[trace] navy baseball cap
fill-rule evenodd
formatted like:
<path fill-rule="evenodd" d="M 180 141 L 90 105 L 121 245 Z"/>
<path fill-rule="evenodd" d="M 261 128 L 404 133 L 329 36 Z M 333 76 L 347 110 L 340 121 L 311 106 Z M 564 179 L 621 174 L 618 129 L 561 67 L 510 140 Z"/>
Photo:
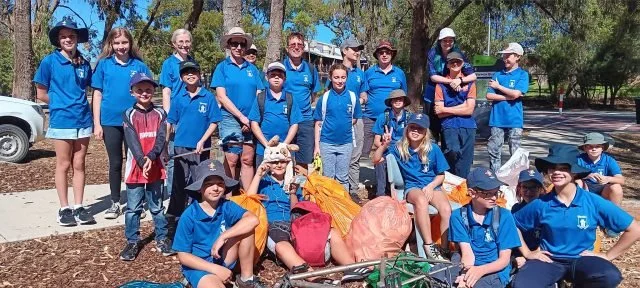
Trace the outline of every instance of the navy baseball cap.
<path fill-rule="evenodd" d="M 130 87 L 132 87 L 137 84 L 143 82 L 150 82 L 154 87 L 158 87 L 158 84 L 150 77 L 145 73 L 141 72 L 137 72 L 139 73 L 134 74 L 131 79 L 130 82 Z"/>
<path fill-rule="evenodd" d="M 193 69 L 199 71 L 200 71 L 200 66 L 195 62 L 190 60 L 186 60 L 181 62 L 179 68 L 179 73 L 181 73 L 185 70 L 189 69 Z"/>
<path fill-rule="evenodd" d="M 483 167 L 477 167 L 470 171 L 467 177 L 467 184 L 468 188 L 478 188 L 482 190 L 491 190 L 501 188 L 499 187 L 503 185 L 507 185 L 498 179 L 494 172 L 487 168 Z"/>
<path fill-rule="evenodd" d="M 418 114 L 412 114 L 409 118 L 407 125 L 410 124 L 415 124 L 425 129 L 428 129 L 430 125 L 429 117 L 427 115 L 420 113 L 416 113 Z"/>
<path fill-rule="evenodd" d="M 195 176 L 197 177 L 195 181 L 184 189 L 198 192 L 201 189 L 204 182 L 207 177 L 212 176 L 216 176 L 221 177 L 224 181 L 225 185 L 227 189 L 237 186 L 239 182 L 229 177 L 225 173 L 224 166 L 219 161 L 209 159 L 202 162 L 196 167 Z"/>
<path fill-rule="evenodd" d="M 531 169 L 526 169 L 520 172 L 518 180 L 518 183 L 520 183 L 532 180 L 537 182 L 541 185 L 544 185 L 544 181 L 542 176 L 538 171 L 538 170 L 534 168 L 529 168 Z"/>

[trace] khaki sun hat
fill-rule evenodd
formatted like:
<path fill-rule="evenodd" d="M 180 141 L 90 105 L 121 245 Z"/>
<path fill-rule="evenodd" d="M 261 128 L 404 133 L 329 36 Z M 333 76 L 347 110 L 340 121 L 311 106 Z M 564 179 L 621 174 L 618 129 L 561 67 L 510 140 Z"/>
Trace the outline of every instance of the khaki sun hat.
<path fill-rule="evenodd" d="M 391 91 L 387 98 L 384 102 L 386 106 L 391 107 L 391 101 L 394 99 L 399 98 L 403 98 L 404 100 L 404 107 L 406 107 L 410 105 L 411 104 L 411 100 L 410 99 L 402 89 L 396 89 L 392 91 Z"/>
<path fill-rule="evenodd" d="M 606 151 L 609 147 L 609 142 L 606 140 L 604 135 L 600 133 L 594 132 L 592 132 L 587 134 L 583 137 L 583 142 L 580 146 L 579 144 L 579 149 L 583 150 L 585 149 L 583 149 L 585 145 L 603 145 L 603 151 Z"/>
<path fill-rule="evenodd" d="M 221 38 L 220 43 L 221 47 L 226 48 L 227 48 L 229 39 L 236 38 L 241 38 L 245 39 L 246 43 L 246 45 L 245 49 L 249 49 L 249 47 L 251 47 L 253 43 L 253 39 L 251 34 L 249 33 L 245 33 L 245 31 L 240 27 L 233 27 Z"/>

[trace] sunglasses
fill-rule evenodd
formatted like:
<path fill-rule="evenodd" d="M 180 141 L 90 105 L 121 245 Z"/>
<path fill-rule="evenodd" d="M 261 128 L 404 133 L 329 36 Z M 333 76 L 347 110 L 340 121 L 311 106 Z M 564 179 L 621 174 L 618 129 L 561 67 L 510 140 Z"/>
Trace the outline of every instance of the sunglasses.
<path fill-rule="evenodd" d="M 244 54 L 247 56 L 253 55 L 251 56 L 255 56 L 258 54 L 252 50 L 249 51 Z"/>
<path fill-rule="evenodd" d="M 230 48 L 238 48 L 236 47 L 240 46 L 240 48 L 245 48 L 247 47 L 247 43 L 245 42 L 243 42 L 229 41 L 228 44 Z"/>
<path fill-rule="evenodd" d="M 457 60 L 451 60 L 447 62 L 447 64 L 452 65 L 462 65 L 463 61 L 459 60 L 455 59 Z"/>
<path fill-rule="evenodd" d="M 382 50 L 378 52 L 378 55 L 393 55 L 393 53 L 389 50 Z"/>
<path fill-rule="evenodd" d="M 287 46 L 290 48 L 303 48 L 304 46 L 304 44 L 302 43 L 292 43 Z"/>

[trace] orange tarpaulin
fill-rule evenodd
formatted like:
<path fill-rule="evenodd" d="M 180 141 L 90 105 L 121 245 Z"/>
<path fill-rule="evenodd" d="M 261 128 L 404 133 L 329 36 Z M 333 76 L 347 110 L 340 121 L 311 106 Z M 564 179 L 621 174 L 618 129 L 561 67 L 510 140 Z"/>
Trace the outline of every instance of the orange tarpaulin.
<path fill-rule="evenodd" d="M 241 191 L 242 194 L 237 196 L 233 196 L 229 199 L 245 209 L 251 212 L 257 216 L 259 220 L 259 224 L 255 229 L 255 242 L 256 252 L 254 256 L 254 263 L 257 264 L 264 250 L 266 243 L 267 239 L 268 227 L 268 223 L 266 211 L 262 203 L 265 196 L 258 194 L 248 196 Z"/>

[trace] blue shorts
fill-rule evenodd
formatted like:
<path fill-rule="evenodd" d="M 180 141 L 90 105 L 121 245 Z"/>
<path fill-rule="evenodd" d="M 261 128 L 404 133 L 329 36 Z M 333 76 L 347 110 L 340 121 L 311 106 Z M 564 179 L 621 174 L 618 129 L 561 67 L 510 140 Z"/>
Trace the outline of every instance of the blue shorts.
<path fill-rule="evenodd" d="M 313 154 L 315 142 L 314 140 L 315 136 L 315 132 L 314 127 L 316 122 L 312 120 L 308 120 L 298 123 L 298 130 L 295 142 L 299 146 L 299 151 L 295 152 L 295 156 L 296 162 L 301 163 L 309 164 L 313 162 Z"/>
<path fill-rule="evenodd" d="M 91 126 L 84 128 L 48 128 L 46 134 L 46 138 L 64 140 L 74 140 L 91 137 L 93 130 Z"/>
<path fill-rule="evenodd" d="M 230 145 L 230 143 L 237 144 L 253 144 L 253 136 L 251 131 L 245 132 L 243 133 L 241 128 L 242 126 L 240 122 L 231 114 L 223 110 L 222 115 L 222 120 L 219 124 L 219 136 L 222 141 L 222 147 L 223 151 L 236 154 L 242 154 L 242 145 Z"/>
<path fill-rule="evenodd" d="M 602 196 L 602 193 L 606 185 L 604 184 L 594 183 L 590 181 L 586 180 L 585 183 L 587 185 L 588 191 L 596 194 Z"/>
<path fill-rule="evenodd" d="M 190 268 L 183 265 L 182 270 L 184 276 L 188 281 L 193 288 L 198 287 L 199 281 L 205 276 L 211 274 L 210 272 Z M 210 256 L 210 257 L 203 259 L 209 262 L 225 267 L 231 270 L 233 270 L 237 263 L 237 260 L 228 265 L 224 263 L 222 259 L 215 259 Z"/>

